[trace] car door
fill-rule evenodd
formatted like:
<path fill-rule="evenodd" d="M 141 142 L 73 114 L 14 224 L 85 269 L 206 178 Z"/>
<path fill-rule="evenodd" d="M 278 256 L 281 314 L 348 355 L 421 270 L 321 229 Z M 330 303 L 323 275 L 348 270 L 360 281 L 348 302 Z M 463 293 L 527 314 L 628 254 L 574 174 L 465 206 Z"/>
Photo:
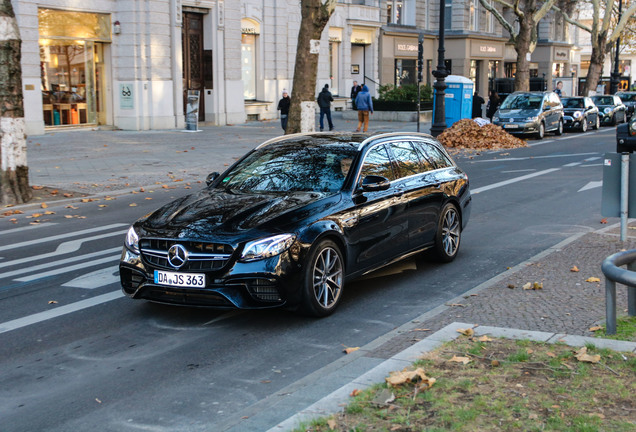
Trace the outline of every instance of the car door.
<path fill-rule="evenodd" d="M 375 267 L 387 262 L 400 253 L 408 242 L 408 225 L 406 215 L 406 203 L 403 197 L 404 193 L 403 186 L 397 180 L 397 170 L 385 144 L 378 144 L 370 149 L 365 155 L 358 174 L 353 198 L 358 216 L 356 223 L 348 227 L 346 231 L 351 252 L 347 260 L 350 271 L 354 272 Z M 362 191 L 361 186 L 363 179 L 368 175 L 383 176 L 392 182 L 387 190 L 373 191 Z"/>
<path fill-rule="evenodd" d="M 389 146 L 397 165 L 400 178 L 397 182 L 404 189 L 404 198 L 407 202 L 408 222 L 408 242 L 409 250 L 417 249 L 433 241 L 436 231 L 439 212 L 443 199 L 441 184 L 434 173 L 436 167 L 427 154 L 424 148 L 426 144 L 422 142 L 397 141 L 391 142 Z"/>

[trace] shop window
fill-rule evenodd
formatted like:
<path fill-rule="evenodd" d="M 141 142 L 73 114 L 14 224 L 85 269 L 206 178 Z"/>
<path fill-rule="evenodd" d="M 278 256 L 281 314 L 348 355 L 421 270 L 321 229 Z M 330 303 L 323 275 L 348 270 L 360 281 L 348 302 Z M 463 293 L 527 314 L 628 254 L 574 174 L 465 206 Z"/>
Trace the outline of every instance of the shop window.
<path fill-rule="evenodd" d="M 415 59 L 395 59 L 395 78 L 394 83 L 396 87 L 411 84 L 417 84 L 417 65 Z"/>
<path fill-rule="evenodd" d="M 44 121 L 46 126 L 55 126 L 89 124 L 94 124 L 104 117 L 103 93 L 100 89 L 102 78 L 100 72 L 103 65 L 103 42 L 110 42 L 110 15 L 104 14 L 74 12 L 45 9 L 38 9 L 39 27 L 39 46 L 41 77 L 41 85 Z"/>
<path fill-rule="evenodd" d="M 242 78 L 244 85 L 244 100 L 256 100 L 256 36 L 252 34 L 242 34 L 241 54 Z"/>

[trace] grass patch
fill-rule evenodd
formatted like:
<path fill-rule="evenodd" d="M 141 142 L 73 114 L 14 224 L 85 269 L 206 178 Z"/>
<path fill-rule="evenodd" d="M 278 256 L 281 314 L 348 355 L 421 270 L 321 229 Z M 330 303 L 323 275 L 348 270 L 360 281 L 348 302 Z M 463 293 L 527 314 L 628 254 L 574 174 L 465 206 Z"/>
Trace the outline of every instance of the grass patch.
<path fill-rule="evenodd" d="M 413 365 L 413 369 L 421 368 L 429 379 L 410 381 L 394 386 L 386 384 L 376 385 L 352 397 L 342 413 L 304 425 L 295 432 L 362 431 L 514 431 L 636 431 L 636 355 L 597 348 L 590 344 L 585 347 L 590 358 L 600 354 L 600 361 L 593 363 L 580 360 L 580 349 L 560 344 L 547 344 L 536 342 L 495 339 L 485 342 L 466 337 L 461 337 L 429 353 Z M 466 364 L 456 360 L 464 357 L 471 360 Z"/>
<path fill-rule="evenodd" d="M 636 317 L 624 316 L 617 318 L 617 333 L 614 335 L 606 335 L 606 324 L 601 325 L 602 329 L 594 333 L 594 337 L 619 340 L 636 341 Z"/>

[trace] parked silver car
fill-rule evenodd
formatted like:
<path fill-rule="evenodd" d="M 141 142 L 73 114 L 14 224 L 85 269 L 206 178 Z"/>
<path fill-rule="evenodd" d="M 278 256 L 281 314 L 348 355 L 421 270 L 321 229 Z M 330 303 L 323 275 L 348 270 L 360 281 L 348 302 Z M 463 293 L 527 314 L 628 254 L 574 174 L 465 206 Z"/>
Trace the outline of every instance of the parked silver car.
<path fill-rule="evenodd" d="M 555 92 L 514 92 L 505 99 L 493 117 L 492 122 L 512 134 L 533 134 L 540 139 L 544 137 L 546 132 L 553 132 L 560 136 L 563 132 L 564 118 L 563 106 L 560 99 Z"/>

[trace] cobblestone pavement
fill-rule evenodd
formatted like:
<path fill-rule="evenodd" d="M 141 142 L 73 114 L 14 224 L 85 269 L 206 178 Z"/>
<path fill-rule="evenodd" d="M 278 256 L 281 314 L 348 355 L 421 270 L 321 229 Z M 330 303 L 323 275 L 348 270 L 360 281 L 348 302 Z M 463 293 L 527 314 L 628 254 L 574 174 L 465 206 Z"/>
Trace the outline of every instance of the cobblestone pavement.
<path fill-rule="evenodd" d="M 589 328 L 605 322 L 605 279 L 601 269 L 601 263 L 607 257 L 619 251 L 636 248 L 636 222 L 629 226 L 627 242 L 620 242 L 619 226 L 613 226 L 574 237 L 524 263 L 513 268 L 452 302 L 447 302 L 440 312 L 429 319 L 413 323 L 413 329 L 404 332 L 371 352 L 369 356 L 388 358 L 451 323 L 459 322 L 536 331 L 567 333 L 571 335 L 594 336 Z M 622 285 L 617 285 L 617 316 L 625 315 L 627 308 L 627 292 Z M 524 289 L 523 285 L 536 283 L 543 285 L 541 289 Z M 601 282 L 588 282 L 588 278 L 598 278 Z"/>

